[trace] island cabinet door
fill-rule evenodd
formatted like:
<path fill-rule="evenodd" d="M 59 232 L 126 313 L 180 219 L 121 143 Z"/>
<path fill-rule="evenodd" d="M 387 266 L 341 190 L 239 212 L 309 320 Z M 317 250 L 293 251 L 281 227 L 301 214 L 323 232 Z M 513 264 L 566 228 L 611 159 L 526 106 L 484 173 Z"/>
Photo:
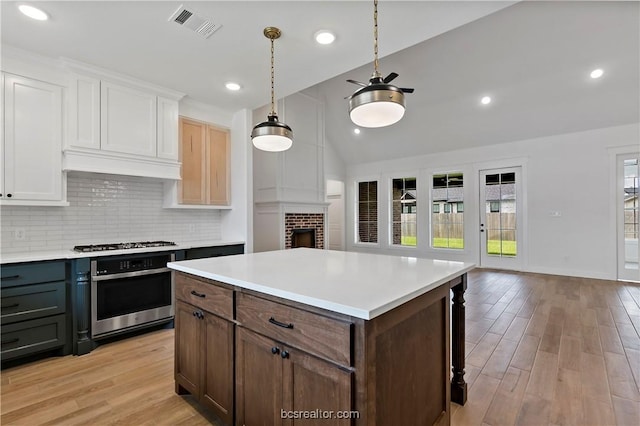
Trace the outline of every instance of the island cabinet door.
<path fill-rule="evenodd" d="M 201 344 L 201 328 L 202 321 L 193 313 L 199 310 L 194 306 L 177 301 L 176 306 L 175 324 L 176 328 L 175 361 L 175 371 L 176 393 L 181 394 L 187 392 L 199 398 L 201 390 L 201 365 L 203 348 Z"/>
<path fill-rule="evenodd" d="M 236 405 L 237 425 L 256 426 L 263 426 L 282 425 L 281 411 L 283 407 L 282 402 L 282 346 L 276 342 L 238 326 L 236 336 Z"/>
<path fill-rule="evenodd" d="M 352 372 L 341 368 L 299 350 L 284 348 L 283 367 L 283 425 L 297 425 L 301 424 L 306 426 L 351 425 L 358 416 L 352 410 Z"/>
<path fill-rule="evenodd" d="M 228 425 L 232 425 L 233 421 L 233 359 L 234 337 L 234 325 L 230 322 L 205 311 L 202 320 L 204 324 L 203 330 L 206 349 L 203 361 L 204 380 L 202 384 L 202 393 L 201 402 L 215 413 Z"/>

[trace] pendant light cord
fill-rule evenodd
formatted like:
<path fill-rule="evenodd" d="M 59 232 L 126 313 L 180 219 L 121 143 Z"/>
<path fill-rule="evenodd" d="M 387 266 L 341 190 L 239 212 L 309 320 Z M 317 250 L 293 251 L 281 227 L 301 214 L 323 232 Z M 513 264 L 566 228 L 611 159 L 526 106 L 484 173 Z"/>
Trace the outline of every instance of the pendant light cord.
<path fill-rule="evenodd" d="M 374 58 L 374 72 L 373 77 L 381 77 L 378 69 L 379 65 L 378 56 L 378 12 L 377 10 L 378 0 L 374 0 Z"/>
<path fill-rule="evenodd" d="M 275 75 L 274 66 L 274 38 L 270 38 L 271 46 L 271 114 L 269 115 L 275 116 L 276 114 L 275 110 L 274 89 L 274 73 Z"/>

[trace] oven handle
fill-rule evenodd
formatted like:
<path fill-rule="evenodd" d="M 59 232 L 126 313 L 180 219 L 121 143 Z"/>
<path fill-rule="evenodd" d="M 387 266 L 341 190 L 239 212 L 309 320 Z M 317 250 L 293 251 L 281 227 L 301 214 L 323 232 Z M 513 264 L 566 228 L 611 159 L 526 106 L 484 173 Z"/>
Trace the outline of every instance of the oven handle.
<path fill-rule="evenodd" d="M 171 271 L 171 268 L 160 268 L 148 270 L 144 270 L 129 272 L 113 274 L 105 275 L 92 275 L 92 281 L 99 281 L 119 279 L 122 278 L 135 277 L 165 273 Z"/>

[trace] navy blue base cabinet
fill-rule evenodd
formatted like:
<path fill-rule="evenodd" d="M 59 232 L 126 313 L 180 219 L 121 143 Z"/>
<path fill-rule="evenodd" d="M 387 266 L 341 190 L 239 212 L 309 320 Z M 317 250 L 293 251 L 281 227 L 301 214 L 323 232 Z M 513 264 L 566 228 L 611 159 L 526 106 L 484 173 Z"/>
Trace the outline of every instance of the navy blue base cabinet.
<path fill-rule="evenodd" d="M 1 346 L 0 357 L 3 362 L 43 352 L 55 350 L 60 355 L 71 353 L 70 334 L 71 323 L 68 313 L 68 288 L 65 278 L 66 261 L 33 262 L 7 265 L 1 268 L 0 294 L 1 304 Z"/>

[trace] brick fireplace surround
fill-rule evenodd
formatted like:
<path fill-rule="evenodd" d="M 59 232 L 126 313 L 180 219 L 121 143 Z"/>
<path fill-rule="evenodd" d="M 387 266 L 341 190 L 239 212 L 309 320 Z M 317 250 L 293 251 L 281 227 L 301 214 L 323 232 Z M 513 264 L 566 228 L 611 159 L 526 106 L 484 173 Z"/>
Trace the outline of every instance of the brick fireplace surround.
<path fill-rule="evenodd" d="M 292 233 L 293 229 L 300 229 L 311 228 L 315 229 L 315 247 L 319 249 L 324 249 L 324 215 L 321 213 L 285 213 L 285 249 L 290 249 L 292 246 Z"/>

